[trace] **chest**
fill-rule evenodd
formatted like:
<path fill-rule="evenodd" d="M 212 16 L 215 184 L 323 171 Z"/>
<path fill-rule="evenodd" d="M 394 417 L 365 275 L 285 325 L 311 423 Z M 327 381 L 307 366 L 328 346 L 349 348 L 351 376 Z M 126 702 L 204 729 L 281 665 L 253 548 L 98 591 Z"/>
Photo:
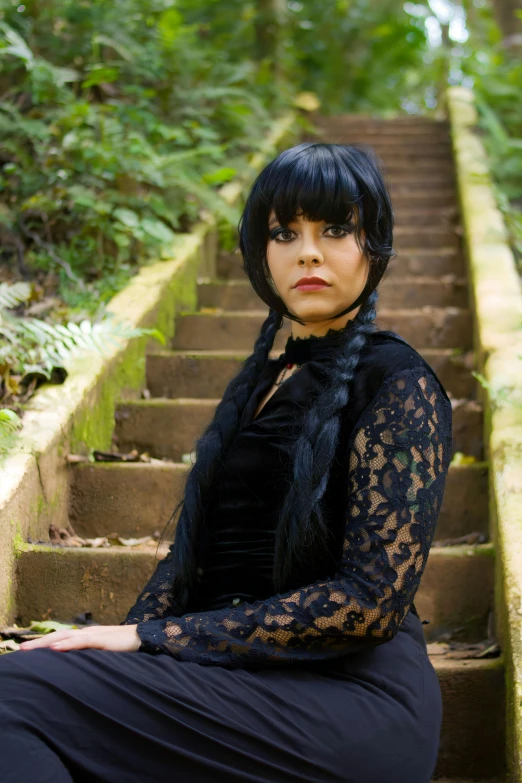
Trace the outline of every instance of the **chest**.
<path fill-rule="evenodd" d="M 276 378 L 269 388 L 265 388 L 261 389 L 260 395 L 256 397 L 254 406 L 253 421 L 260 414 L 266 404 L 273 396 L 277 392 L 282 388 L 284 382 L 288 381 L 288 379 L 300 369 L 296 364 L 290 369 L 286 367 L 278 373 Z"/>

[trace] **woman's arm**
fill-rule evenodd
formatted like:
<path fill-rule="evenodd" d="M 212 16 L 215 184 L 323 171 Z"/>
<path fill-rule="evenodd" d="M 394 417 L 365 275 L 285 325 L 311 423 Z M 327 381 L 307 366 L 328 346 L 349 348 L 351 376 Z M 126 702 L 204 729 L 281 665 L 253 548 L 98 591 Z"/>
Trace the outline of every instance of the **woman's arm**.
<path fill-rule="evenodd" d="M 422 366 L 397 372 L 383 382 L 376 396 L 361 415 L 351 437 L 348 469 L 349 497 L 341 562 L 333 578 L 317 581 L 294 591 L 234 607 L 150 620 L 142 619 L 137 626 L 142 652 L 165 652 L 180 660 L 230 667 L 246 667 L 250 664 L 282 663 L 327 659 L 387 642 L 394 637 L 414 599 L 425 567 L 439 514 L 452 450 L 452 424 L 451 405 L 432 374 Z"/>
<path fill-rule="evenodd" d="M 172 613 L 171 594 L 170 592 L 174 577 L 173 554 L 173 544 L 170 545 L 168 554 L 159 562 L 153 574 L 129 611 L 126 618 L 120 625 L 130 625 L 162 618 Z"/>

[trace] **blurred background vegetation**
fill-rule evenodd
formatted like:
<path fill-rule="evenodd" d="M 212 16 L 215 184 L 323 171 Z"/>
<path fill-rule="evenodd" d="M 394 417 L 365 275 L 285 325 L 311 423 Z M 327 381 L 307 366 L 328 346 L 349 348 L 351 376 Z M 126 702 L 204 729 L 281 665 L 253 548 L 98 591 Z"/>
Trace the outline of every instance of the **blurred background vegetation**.
<path fill-rule="evenodd" d="M 362 113 L 386 117 L 409 114 L 444 118 L 443 94 L 448 83 L 473 86 L 480 115 L 480 127 L 491 161 L 498 201 L 504 212 L 518 263 L 522 265 L 522 13 L 516 0 L 432 0 L 414 3 L 395 0 L 141 0 L 29 0 L 25 2 L 0 1 L 0 407 L 18 409 L 24 400 L 20 387 L 29 350 L 38 350 L 26 364 L 43 366 L 42 342 L 20 324 L 30 316 L 54 325 L 101 317 L 105 304 L 141 266 L 171 253 L 178 235 L 188 231 L 208 208 L 218 214 L 223 241 L 232 235 L 238 215 L 219 197 L 218 187 L 232 179 L 263 140 L 274 118 L 283 113 L 302 90 L 317 93 L 323 114 Z"/>

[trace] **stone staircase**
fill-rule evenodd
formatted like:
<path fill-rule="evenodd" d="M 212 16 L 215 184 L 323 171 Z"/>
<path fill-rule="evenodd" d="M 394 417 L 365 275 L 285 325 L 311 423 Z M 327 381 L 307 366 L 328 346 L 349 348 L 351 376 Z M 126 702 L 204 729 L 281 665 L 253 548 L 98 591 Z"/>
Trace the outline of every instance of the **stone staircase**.
<path fill-rule="evenodd" d="M 433 547 L 415 603 L 421 618 L 431 621 L 424 628 L 427 642 L 482 642 L 493 637 L 494 551 L 488 532 L 488 468 L 483 460 L 482 427 L 483 411 L 476 399 L 476 382 L 472 375 L 472 319 L 461 239 L 448 123 L 416 118 L 385 121 L 343 116 L 316 120 L 321 139 L 331 142 L 370 144 L 384 161 L 396 218 L 394 245 L 398 253 L 380 287 L 377 322 L 381 328 L 394 330 L 410 342 L 433 366 L 453 400 L 454 450 L 476 458 L 475 463 L 451 465 L 435 540 L 454 539 L 473 532 L 484 534 L 484 543 Z M 113 462 L 81 463 L 71 467 L 70 521 L 77 535 L 91 538 L 115 532 L 124 537 L 144 537 L 162 529 L 182 493 L 187 467 L 182 461 L 208 422 L 226 384 L 252 349 L 267 308 L 257 297 L 241 269 L 239 255 L 220 253 L 217 279 L 200 279 L 198 311 L 178 314 L 175 337 L 169 349 L 147 354 L 147 393 L 142 400 L 120 402 L 116 413 L 115 445 L 121 453 L 135 448 L 155 458 L 152 462 Z M 155 547 L 68 548 L 32 544 L 18 557 L 18 622 L 44 617 L 68 620 L 87 610 L 100 623 L 119 623 L 155 567 Z M 452 783 L 471 781 L 505 782 L 505 706 L 503 657 L 455 659 L 440 653 L 429 654 L 439 676 L 444 700 L 444 717 L 435 779 Z M 271 356 L 278 357 L 290 332 L 288 321 L 278 335 Z"/>

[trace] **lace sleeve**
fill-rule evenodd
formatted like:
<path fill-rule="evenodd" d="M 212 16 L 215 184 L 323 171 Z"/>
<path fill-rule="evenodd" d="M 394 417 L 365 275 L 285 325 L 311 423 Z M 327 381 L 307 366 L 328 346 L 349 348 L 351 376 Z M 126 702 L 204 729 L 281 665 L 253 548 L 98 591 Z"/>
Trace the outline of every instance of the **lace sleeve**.
<path fill-rule="evenodd" d="M 129 624 L 136 624 L 140 622 L 150 622 L 151 620 L 165 617 L 172 609 L 170 598 L 170 588 L 174 579 L 173 556 L 173 545 L 171 545 L 168 553 L 158 564 L 153 574 L 137 598 L 135 603 L 129 611 L 126 618 L 120 625 Z"/>
<path fill-rule="evenodd" d="M 264 600 L 213 610 L 138 623 L 137 631 L 142 641 L 139 651 L 167 653 L 180 660 L 229 667 L 246 667 L 252 664 L 283 663 L 327 659 L 387 642 L 394 637 L 414 599 L 426 564 L 440 509 L 452 450 L 452 428 L 451 405 L 432 373 L 421 367 L 399 371 L 384 381 L 375 397 L 360 417 L 350 439 L 348 459 L 348 502 L 342 557 L 334 576 Z"/>

